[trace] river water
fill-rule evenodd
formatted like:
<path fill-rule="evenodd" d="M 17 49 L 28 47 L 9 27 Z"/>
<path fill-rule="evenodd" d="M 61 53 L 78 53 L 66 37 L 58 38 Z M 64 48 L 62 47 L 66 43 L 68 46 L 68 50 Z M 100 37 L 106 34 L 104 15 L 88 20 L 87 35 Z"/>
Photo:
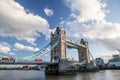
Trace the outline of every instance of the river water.
<path fill-rule="evenodd" d="M 82 72 L 78 73 L 74 75 L 46 75 L 45 76 L 44 71 L 37 71 L 31 70 L 29 71 L 25 70 L 27 71 L 15 70 L 1 70 L 0 73 L 0 80 L 120 80 L 120 70 L 105 70 L 97 72 L 86 72 L 88 73 Z"/>

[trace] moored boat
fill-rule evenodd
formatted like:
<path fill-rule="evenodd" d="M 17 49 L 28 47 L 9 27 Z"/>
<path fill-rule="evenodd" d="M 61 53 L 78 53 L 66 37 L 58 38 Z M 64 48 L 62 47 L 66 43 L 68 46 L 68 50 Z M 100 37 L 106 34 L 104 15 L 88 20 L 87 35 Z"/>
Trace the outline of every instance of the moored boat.
<path fill-rule="evenodd" d="M 119 67 L 120 69 L 120 56 L 118 55 L 113 55 L 113 58 L 109 60 L 108 65 L 109 63 L 109 67 L 117 67 L 118 68 Z"/>

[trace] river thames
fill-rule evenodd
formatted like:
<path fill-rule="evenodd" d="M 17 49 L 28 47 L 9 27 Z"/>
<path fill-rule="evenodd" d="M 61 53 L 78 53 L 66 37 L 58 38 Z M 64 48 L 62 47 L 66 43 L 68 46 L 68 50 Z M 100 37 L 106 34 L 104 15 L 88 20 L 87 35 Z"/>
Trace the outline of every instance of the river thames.
<path fill-rule="evenodd" d="M 46 75 L 45 76 L 44 71 L 36 71 L 32 70 L 28 71 L 14 70 L 1 70 L 0 73 L 0 80 L 120 80 L 120 70 L 104 70 L 97 72 L 86 72 L 88 73 L 82 72 L 78 73 L 74 75 Z"/>

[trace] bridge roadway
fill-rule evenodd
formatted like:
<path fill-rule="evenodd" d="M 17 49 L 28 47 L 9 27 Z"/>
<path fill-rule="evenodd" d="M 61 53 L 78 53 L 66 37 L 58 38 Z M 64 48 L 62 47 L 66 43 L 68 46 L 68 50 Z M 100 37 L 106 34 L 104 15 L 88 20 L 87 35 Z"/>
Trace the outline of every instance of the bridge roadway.
<path fill-rule="evenodd" d="M 8 65 L 27 65 L 25 64 L 30 65 L 52 65 L 59 64 L 59 62 L 0 62 L 0 66 L 1 64 Z"/>

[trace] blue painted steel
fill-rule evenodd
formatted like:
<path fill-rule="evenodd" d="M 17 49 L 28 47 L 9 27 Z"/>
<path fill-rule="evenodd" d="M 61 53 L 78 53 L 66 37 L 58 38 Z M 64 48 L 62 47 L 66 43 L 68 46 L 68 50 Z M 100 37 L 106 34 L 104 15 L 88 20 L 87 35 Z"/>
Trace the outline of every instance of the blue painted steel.
<path fill-rule="evenodd" d="M 51 46 L 51 42 L 43 48 L 40 50 L 36 52 L 35 52 L 31 55 L 24 57 L 20 58 L 23 60 L 30 60 L 28 61 L 32 60 L 32 61 L 36 58 L 40 57 L 41 55 L 45 55 L 46 54 L 57 46 L 60 42 L 61 41 L 57 41 L 52 45 Z"/>

